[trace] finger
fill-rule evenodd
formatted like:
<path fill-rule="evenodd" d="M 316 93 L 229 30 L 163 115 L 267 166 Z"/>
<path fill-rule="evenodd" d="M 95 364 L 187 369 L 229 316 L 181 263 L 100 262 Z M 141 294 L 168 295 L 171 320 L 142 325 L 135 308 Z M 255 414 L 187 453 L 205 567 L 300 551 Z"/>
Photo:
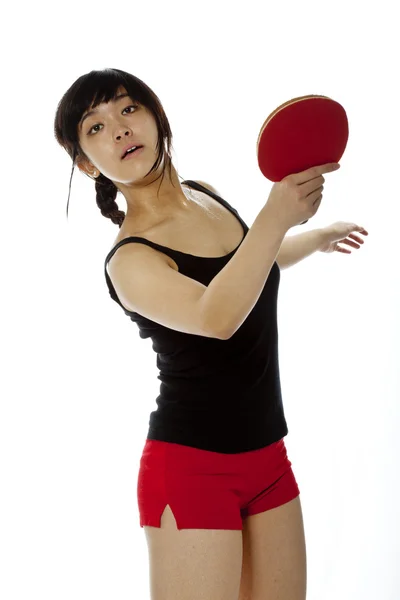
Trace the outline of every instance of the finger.
<path fill-rule="evenodd" d="M 342 249 L 339 245 L 338 247 L 337 245 L 336 250 L 342 253 L 351 254 L 351 251 L 347 249 L 343 248 Z"/>
<path fill-rule="evenodd" d="M 360 245 L 348 239 L 344 239 L 343 241 L 342 239 L 340 243 L 349 245 L 350 246 L 356 249 L 359 249 L 360 247 Z"/>
<path fill-rule="evenodd" d="M 323 186 L 320 187 L 309 194 L 308 193 L 307 197 L 311 196 L 312 194 L 314 195 L 319 193 L 318 197 L 316 199 L 313 203 L 313 205 L 314 207 L 317 202 L 322 201 L 323 196 L 321 192 L 322 192 Z"/>
<path fill-rule="evenodd" d="M 320 178 L 314 178 L 316 179 L 312 180 L 300 185 L 301 193 L 303 198 L 308 198 L 313 194 L 317 194 L 318 192 L 318 199 L 320 194 L 322 195 L 323 189 L 324 191 L 324 186 L 323 184 L 319 186 L 318 187 L 318 183 L 320 183 Z"/>
<path fill-rule="evenodd" d="M 349 237 L 353 239 L 361 244 L 364 244 L 364 240 L 358 236 L 357 236 L 354 234 L 349 234 L 348 238 Z"/>
<path fill-rule="evenodd" d="M 344 225 L 347 225 L 350 229 L 350 231 L 360 233 L 363 235 L 369 235 L 367 230 L 361 226 L 359 226 L 355 223 L 347 223 Z"/>
<path fill-rule="evenodd" d="M 324 165 L 313 167 L 311 168 L 296 174 L 290 175 L 296 185 L 301 184 L 316 178 L 324 174 L 333 172 L 338 170 L 341 166 L 337 163 L 329 163 Z"/>

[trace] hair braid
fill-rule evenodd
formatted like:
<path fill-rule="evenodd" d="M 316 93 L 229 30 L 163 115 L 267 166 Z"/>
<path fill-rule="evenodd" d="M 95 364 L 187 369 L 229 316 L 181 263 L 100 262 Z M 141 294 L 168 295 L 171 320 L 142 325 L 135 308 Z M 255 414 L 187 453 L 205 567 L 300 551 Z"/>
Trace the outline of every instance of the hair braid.
<path fill-rule="evenodd" d="M 96 180 L 95 186 L 96 190 L 96 202 L 103 216 L 110 218 L 113 223 L 118 225 L 121 228 L 123 222 L 125 217 L 125 212 L 120 210 L 115 200 L 118 192 L 118 189 L 112 181 L 100 173 Z"/>

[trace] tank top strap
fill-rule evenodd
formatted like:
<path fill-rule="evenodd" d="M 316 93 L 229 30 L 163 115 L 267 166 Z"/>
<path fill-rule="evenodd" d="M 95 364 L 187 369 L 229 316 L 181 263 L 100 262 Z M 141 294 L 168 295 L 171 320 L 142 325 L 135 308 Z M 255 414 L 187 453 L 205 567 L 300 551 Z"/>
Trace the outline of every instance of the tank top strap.
<path fill-rule="evenodd" d="M 183 184 L 187 184 L 191 187 L 208 195 L 212 197 L 226 208 L 236 216 L 242 225 L 245 232 L 249 229 L 245 222 L 241 218 L 237 210 L 230 205 L 227 201 L 204 186 L 193 180 L 186 180 L 181 183 Z"/>
<path fill-rule="evenodd" d="M 126 313 L 127 312 L 121 303 L 116 293 L 113 285 L 107 271 L 107 265 L 117 250 L 124 244 L 138 242 L 149 246 L 157 250 L 165 251 L 166 247 L 141 237 L 137 236 L 129 236 L 117 243 L 110 251 L 107 255 L 105 260 L 104 267 L 105 276 L 110 295 L 123 309 Z M 249 228 L 239 215 L 238 211 L 231 206 L 228 202 L 204 186 L 193 180 L 186 180 L 181 183 L 183 184 L 187 184 L 191 187 L 212 197 L 217 201 L 224 206 L 236 216 L 242 225 L 245 233 Z"/>

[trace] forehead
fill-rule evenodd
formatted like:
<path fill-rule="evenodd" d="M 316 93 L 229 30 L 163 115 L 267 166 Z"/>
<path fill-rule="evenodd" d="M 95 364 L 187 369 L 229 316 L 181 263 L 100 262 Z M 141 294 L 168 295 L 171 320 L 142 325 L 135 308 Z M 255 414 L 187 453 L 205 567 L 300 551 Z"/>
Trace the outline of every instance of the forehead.
<path fill-rule="evenodd" d="M 115 97 L 109 101 L 114 104 L 120 100 L 120 99 L 126 97 L 130 97 L 126 90 L 124 86 L 119 86 L 116 91 Z M 81 128 L 84 121 L 89 117 L 98 113 L 98 109 L 93 107 L 94 103 L 93 101 L 91 105 L 83 114 L 80 123 Z M 99 106 L 108 104 L 104 102 L 102 102 L 97 105 Z"/>
<path fill-rule="evenodd" d="M 127 91 L 125 87 L 121 85 L 122 86 L 119 86 L 115 92 L 115 96 L 110 101 L 110 103 L 116 102 L 121 97 L 128 96 Z M 90 106 L 84 114 L 92 110 L 94 110 L 94 97 L 93 100 Z M 97 106 L 103 106 L 103 105 L 107 106 L 107 102 L 99 102 L 98 101 Z"/>

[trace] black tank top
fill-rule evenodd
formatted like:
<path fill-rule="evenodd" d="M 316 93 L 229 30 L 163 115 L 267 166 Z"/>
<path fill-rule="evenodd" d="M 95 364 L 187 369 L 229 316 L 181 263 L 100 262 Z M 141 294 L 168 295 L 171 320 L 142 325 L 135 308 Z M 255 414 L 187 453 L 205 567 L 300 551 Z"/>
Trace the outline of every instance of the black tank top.
<path fill-rule="evenodd" d="M 243 241 L 249 229 L 236 210 L 220 197 L 193 180 L 183 182 L 217 200 L 237 217 L 244 229 L 244 236 L 238 247 L 227 255 L 215 258 L 197 256 L 171 249 L 140 237 L 127 237 L 114 246 L 105 259 L 105 276 L 111 297 L 137 325 L 141 339 L 151 338 L 160 380 L 159 396 L 155 399 L 157 409 L 150 413 L 147 439 L 181 444 L 204 450 L 230 454 L 260 449 L 277 441 L 288 434 L 282 401 L 278 357 L 277 303 L 280 274 L 278 263 L 274 263 L 258 301 L 241 326 L 230 339 L 223 340 L 179 332 L 125 309 L 119 300 L 107 271 L 107 264 L 118 248 L 127 243 L 142 243 L 161 251 L 175 261 L 181 273 L 207 286 L 233 256 Z"/>

